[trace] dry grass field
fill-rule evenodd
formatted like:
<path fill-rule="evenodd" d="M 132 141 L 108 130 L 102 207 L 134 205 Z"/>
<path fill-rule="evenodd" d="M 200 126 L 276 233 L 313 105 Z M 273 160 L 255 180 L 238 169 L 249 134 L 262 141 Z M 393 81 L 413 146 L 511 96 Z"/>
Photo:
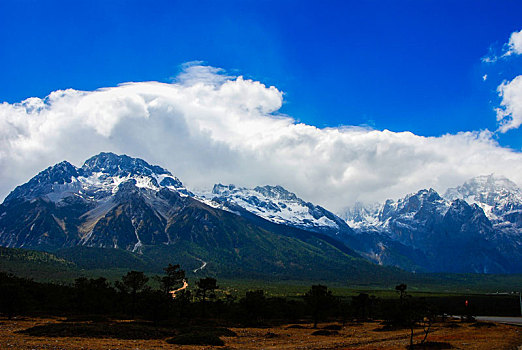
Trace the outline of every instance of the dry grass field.
<path fill-rule="evenodd" d="M 130 322 L 116 321 L 94 324 L 86 321 L 71 323 L 59 318 L 22 318 L 13 320 L 0 319 L 0 349 L 38 350 L 43 349 L 91 350 L 166 349 L 209 349 L 213 348 L 230 349 L 405 349 L 409 343 L 409 331 L 405 329 L 390 331 L 378 330 L 382 326 L 377 322 L 353 323 L 338 331 L 331 331 L 331 335 L 312 335 L 316 330 L 309 324 L 291 325 L 263 328 L 228 328 L 238 336 L 221 336 L 225 346 L 183 346 L 166 343 L 166 339 L 171 338 L 175 331 L 167 330 L 155 332 L 150 324 L 144 331 L 138 328 L 126 329 Z M 426 349 L 517 349 L 522 343 L 522 327 L 485 323 L 465 323 L 451 321 L 435 324 L 427 340 L 434 345 Z M 59 331 L 44 336 L 19 333 L 36 326 L 52 327 L 58 327 Z M 108 333 L 100 337 L 91 337 L 89 334 L 67 330 L 72 327 L 95 327 Z M 422 339 L 422 329 L 415 330 L 416 342 Z M 327 327 L 329 324 L 320 324 L 319 329 Z M 121 327 L 122 333 L 118 333 Z"/>

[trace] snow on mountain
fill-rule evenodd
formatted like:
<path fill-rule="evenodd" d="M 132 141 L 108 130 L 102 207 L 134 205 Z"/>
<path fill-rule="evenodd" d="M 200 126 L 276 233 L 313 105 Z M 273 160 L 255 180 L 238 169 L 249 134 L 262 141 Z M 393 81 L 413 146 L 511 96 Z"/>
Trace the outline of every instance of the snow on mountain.
<path fill-rule="evenodd" d="M 347 208 L 341 213 L 340 212 L 340 217 L 344 218 L 349 226 L 356 230 L 368 226 L 379 226 L 379 212 L 382 205 L 378 203 L 368 204 L 370 205 L 365 205 L 359 202 L 356 202 L 353 207 Z"/>
<path fill-rule="evenodd" d="M 475 177 L 469 180 L 461 186 L 448 189 L 443 197 L 432 189 L 419 191 L 397 200 L 388 200 L 380 206 L 376 205 L 366 206 L 359 204 L 345 211 L 343 218 L 355 229 L 361 242 L 356 242 L 360 253 L 378 262 L 383 262 L 408 269 L 421 268 L 428 271 L 479 272 L 507 272 L 520 271 L 522 265 L 518 263 L 518 257 L 522 257 L 522 192 L 518 186 L 506 178 L 492 175 Z M 459 258 L 451 258 L 451 253 Z"/>
<path fill-rule="evenodd" d="M 305 229 L 321 231 L 330 230 L 340 231 L 341 230 L 350 230 L 347 224 L 340 218 L 332 213 L 321 207 L 305 201 L 299 198 L 293 193 L 288 191 L 280 186 L 260 186 L 253 188 L 237 187 L 233 185 L 229 185 L 215 184 L 211 192 L 198 194 L 205 200 L 213 202 L 213 206 L 218 206 L 223 209 L 238 213 L 239 209 L 243 209 L 249 212 L 265 219 L 271 222 Z"/>
<path fill-rule="evenodd" d="M 372 229 L 377 229 L 381 231 L 389 231 L 390 223 L 392 219 L 400 217 L 401 225 L 408 226 L 414 226 L 426 220 L 426 211 L 431 211 L 442 216 L 446 213 L 450 206 L 450 202 L 445 200 L 434 190 L 430 188 L 429 190 L 424 189 L 401 198 L 396 201 L 389 199 L 383 204 L 373 204 L 365 206 L 361 203 L 356 203 L 354 207 L 345 209 L 343 216 L 348 224 L 357 231 Z"/>
<path fill-rule="evenodd" d="M 46 169 L 13 191 L 0 205 L 0 246 L 55 251 L 68 251 L 85 259 L 92 252 L 103 253 L 96 248 L 117 248 L 139 253 L 156 268 L 176 260 L 193 270 L 204 260 L 211 266 L 213 273 L 223 273 L 229 276 L 283 276 L 290 279 L 298 276 L 317 279 L 331 276 L 345 280 L 357 275 L 394 273 L 393 270 L 379 268 L 362 259 L 354 251 L 321 232 L 306 231 L 282 225 L 276 225 L 235 205 L 234 209 L 242 209 L 236 215 L 206 205 L 201 201 L 228 208 L 235 204 L 222 197 L 222 203 L 196 197 L 183 186 L 181 182 L 165 169 L 128 156 L 102 153 L 88 160 L 79 168 L 67 162 L 62 162 Z M 347 226 L 342 220 L 322 208 L 303 201 L 281 187 L 264 186 L 247 191 L 244 200 L 231 185 L 228 190 L 237 196 L 230 196 L 245 205 L 249 204 L 252 211 L 271 217 L 269 212 L 278 213 L 274 220 L 321 228 Z M 225 189 L 218 186 L 214 195 L 225 195 Z M 116 254 L 116 258 L 122 256 L 127 260 L 126 255 Z M 93 258 L 91 262 L 95 266 L 97 261 Z M 107 250 L 102 254 L 113 254 Z"/>
<path fill-rule="evenodd" d="M 443 196 L 449 200 L 462 199 L 471 204 L 475 203 L 482 208 L 489 219 L 496 223 L 506 221 L 505 216 L 513 213 L 522 211 L 522 190 L 514 183 L 507 178 L 490 174 L 492 175 L 479 176 L 466 181 L 463 185 L 453 188 L 449 188 Z"/>
<path fill-rule="evenodd" d="M 100 229 L 107 230 L 114 224 L 107 218 L 120 215 L 122 204 L 131 220 L 130 224 L 136 231 L 133 237 L 116 237 L 120 243 L 114 245 L 129 247 L 133 250 L 139 250 L 142 244 L 145 227 L 139 222 L 148 222 L 149 227 L 154 227 L 154 240 L 168 242 L 170 238 L 161 233 L 165 221 L 172 216 L 172 210 L 169 191 L 174 192 L 180 197 L 188 197 L 192 200 L 242 216 L 249 213 L 275 223 L 327 234 L 337 238 L 352 232 L 346 223 L 340 218 L 323 208 L 304 201 L 280 186 L 262 186 L 251 189 L 219 185 L 214 186 L 213 191 L 205 195 L 197 196 L 184 187 L 180 180 L 165 169 L 149 164 L 141 159 L 110 153 L 101 153 L 89 159 L 79 168 L 65 161 L 48 168 L 38 174 L 29 181 L 13 190 L 5 200 L 6 208 L 33 201 L 38 201 L 38 211 L 48 210 L 79 211 L 78 222 L 74 222 L 74 234 L 66 234 L 73 245 L 77 236 L 80 244 L 92 246 L 111 245 L 109 237 L 96 235 Z M 61 228 L 56 228 L 53 222 L 48 225 L 54 229 L 65 232 L 69 230 L 62 220 L 55 219 Z M 30 241 L 19 238 L 20 242 Z"/>
<path fill-rule="evenodd" d="M 134 180 L 136 187 L 158 191 L 162 188 L 167 188 L 176 191 L 185 196 L 193 196 L 193 194 L 184 187 L 180 180 L 175 177 L 168 171 L 158 166 L 153 166 L 142 160 L 124 155 L 119 156 L 112 153 L 102 153 L 92 157 L 85 162 L 82 167 L 78 168 L 66 161 L 57 164 L 48 168 L 41 172 L 24 185 L 19 186 L 8 195 L 5 201 L 7 202 L 16 198 L 22 198 L 28 200 L 39 197 L 45 197 L 51 201 L 57 203 L 68 197 L 76 196 L 86 200 L 97 200 L 116 194 L 120 185 L 130 180 Z"/>

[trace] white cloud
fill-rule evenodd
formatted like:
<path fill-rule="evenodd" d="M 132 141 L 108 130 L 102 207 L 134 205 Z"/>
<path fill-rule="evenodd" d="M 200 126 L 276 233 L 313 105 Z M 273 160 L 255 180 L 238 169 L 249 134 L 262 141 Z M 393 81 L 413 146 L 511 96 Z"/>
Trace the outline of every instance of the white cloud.
<path fill-rule="evenodd" d="M 218 182 L 249 186 L 264 184 L 281 184 L 303 198 L 337 211 L 357 200 L 368 202 L 397 197 L 430 186 L 440 190 L 456 185 L 473 176 L 492 173 L 502 174 L 522 184 L 522 154 L 499 146 L 488 132 L 470 132 L 438 137 L 423 137 L 407 132 L 381 131 L 358 127 L 320 128 L 296 122 L 293 118 L 278 113 L 283 101 L 283 92 L 256 81 L 226 76 L 222 70 L 192 64 L 172 83 L 147 82 L 133 83 L 92 91 L 63 90 L 54 92 L 44 99 L 32 98 L 16 104 L 2 103 L 0 109 L 0 195 L 4 197 L 15 186 L 24 182 L 46 167 L 65 159 L 79 166 L 87 158 L 101 151 L 111 151 L 136 156 L 169 169 L 189 187 L 207 187 Z M 507 84 L 502 96 L 508 98 Z"/>
<path fill-rule="evenodd" d="M 507 56 L 515 54 L 522 54 L 522 30 L 518 32 L 513 32 L 510 37 L 509 41 L 507 44 L 507 50 L 504 55 Z"/>
<path fill-rule="evenodd" d="M 509 130 L 518 128 L 522 123 L 522 74 L 509 82 L 503 82 L 498 88 L 499 95 L 503 98 L 502 99 L 500 106 L 497 110 L 497 120 L 499 123 L 499 131 L 503 133 L 507 132 Z"/>
<path fill-rule="evenodd" d="M 495 49 L 492 47 L 489 48 L 489 53 L 480 60 L 485 63 L 496 63 L 499 59 L 508 57 L 509 56 L 522 54 L 522 29 L 521 31 L 512 33 L 508 42 L 504 44 L 501 49 Z"/>
<path fill-rule="evenodd" d="M 234 78 L 234 76 L 225 75 L 225 71 L 221 68 L 214 67 L 203 64 L 203 61 L 193 61 L 191 62 L 187 62 L 181 65 L 182 70 L 177 76 L 173 78 L 173 81 L 178 82 L 185 85 L 191 85 L 200 83 L 212 85 L 216 85 L 224 83 L 228 79 Z"/>

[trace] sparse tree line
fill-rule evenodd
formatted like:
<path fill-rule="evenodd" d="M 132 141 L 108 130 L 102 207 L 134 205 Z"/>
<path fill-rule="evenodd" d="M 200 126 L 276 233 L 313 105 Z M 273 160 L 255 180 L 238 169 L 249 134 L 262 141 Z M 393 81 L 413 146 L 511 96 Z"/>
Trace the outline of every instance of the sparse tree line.
<path fill-rule="evenodd" d="M 352 297 L 337 297 L 325 285 L 314 285 L 300 297 L 270 297 L 262 290 L 252 290 L 241 296 L 234 295 L 220 289 L 216 279 L 209 277 L 199 279 L 192 284 L 196 288 L 180 290 L 173 296 L 170 292 L 182 286 L 186 277 L 179 265 L 169 265 L 162 276 L 147 277 L 143 272 L 130 271 L 112 285 L 106 278 L 77 278 L 72 285 L 41 283 L 0 272 L 0 313 L 10 318 L 19 315 L 102 315 L 108 317 L 150 320 L 155 323 L 166 321 L 177 323 L 188 323 L 200 321 L 208 321 L 249 326 L 268 324 L 297 322 L 305 320 L 313 321 L 315 327 L 321 321 L 337 321 L 343 324 L 357 320 L 382 319 L 384 327 L 414 328 L 424 326 L 427 334 L 434 318 L 445 314 L 470 316 L 476 313 L 509 315 L 518 309 L 516 300 L 512 298 L 464 297 L 413 297 L 407 293 L 407 286 L 403 284 L 396 285 L 396 296 L 392 298 L 378 298 L 365 293 L 360 293 Z M 471 302 L 464 304 L 468 298 Z"/>

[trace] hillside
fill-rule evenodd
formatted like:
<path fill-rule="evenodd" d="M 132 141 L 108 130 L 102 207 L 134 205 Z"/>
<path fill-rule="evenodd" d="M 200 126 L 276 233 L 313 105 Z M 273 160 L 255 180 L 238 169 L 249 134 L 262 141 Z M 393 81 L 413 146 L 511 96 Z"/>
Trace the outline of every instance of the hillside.
<path fill-rule="evenodd" d="M 158 272 L 169 263 L 180 263 L 188 271 L 196 269 L 206 262 L 205 273 L 217 276 L 240 278 L 270 278 L 324 280 L 347 280 L 366 281 L 380 279 L 400 279 L 405 273 L 397 269 L 378 266 L 364 259 L 344 244 L 321 232 L 312 232 L 289 226 L 271 223 L 259 217 L 249 219 L 218 207 L 196 196 L 185 188 L 182 183 L 167 170 L 147 163 L 140 159 L 108 153 L 103 153 L 88 159 L 80 169 L 65 161 L 43 171 L 28 182 L 14 189 L 0 206 L 0 244 L 9 247 L 18 247 L 54 252 L 58 255 L 76 263 L 78 268 L 134 268 Z"/>

